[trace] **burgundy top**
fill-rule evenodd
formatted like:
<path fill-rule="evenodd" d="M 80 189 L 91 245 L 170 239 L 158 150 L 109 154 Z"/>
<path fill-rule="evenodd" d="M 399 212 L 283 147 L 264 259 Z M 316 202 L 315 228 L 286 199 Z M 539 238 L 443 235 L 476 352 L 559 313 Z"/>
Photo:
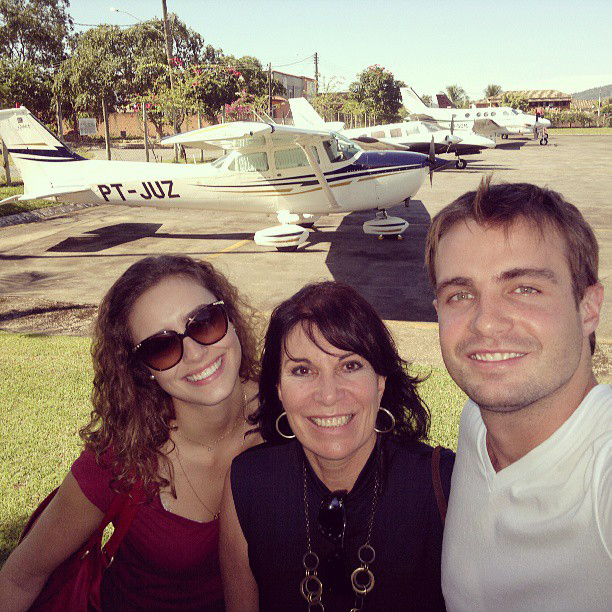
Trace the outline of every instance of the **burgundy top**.
<path fill-rule="evenodd" d="M 102 593 L 103 609 L 116 611 L 123 610 L 223 610 L 223 597 L 218 554 L 219 520 L 201 523 L 176 515 L 164 509 L 158 493 L 151 502 L 139 508 L 113 562 L 105 574 Z M 110 487 L 111 471 L 105 465 L 96 463 L 94 454 L 84 450 L 70 469 L 85 496 L 104 513 L 113 499 L 114 494 Z"/>

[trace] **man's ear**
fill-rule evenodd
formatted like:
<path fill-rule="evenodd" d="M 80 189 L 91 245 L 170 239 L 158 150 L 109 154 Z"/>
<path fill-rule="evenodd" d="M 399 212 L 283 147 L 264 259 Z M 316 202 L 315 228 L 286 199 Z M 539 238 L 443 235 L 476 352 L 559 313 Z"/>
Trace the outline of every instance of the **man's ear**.
<path fill-rule="evenodd" d="M 604 289 L 602 284 L 598 282 L 588 287 L 587 288 L 579 306 L 579 310 L 582 321 L 584 335 L 588 336 L 595 331 L 598 325 L 602 305 L 604 296 Z"/>

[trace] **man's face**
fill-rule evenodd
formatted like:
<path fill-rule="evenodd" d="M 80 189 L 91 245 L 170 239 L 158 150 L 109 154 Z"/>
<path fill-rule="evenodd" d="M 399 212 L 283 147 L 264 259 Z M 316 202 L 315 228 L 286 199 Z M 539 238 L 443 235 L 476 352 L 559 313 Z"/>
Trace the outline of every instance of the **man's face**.
<path fill-rule="evenodd" d="M 564 241 L 554 229 L 548 228 L 542 233 L 519 219 L 506 231 L 502 228 L 487 228 L 470 221 L 456 223 L 440 241 L 435 260 L 437 283 L 435 304 L 438 314 L 441 349 L 446 366 L 453 379 L 481 408 L 504 412 L 520 409 L 542 400 L 556 401 L 574 392 L 591 370 L 588 336 L 597 325 L 602 294 L 600 285 L 591 286 L 577 307 L 572 291 L 572 279 L 566 258 Z"/>

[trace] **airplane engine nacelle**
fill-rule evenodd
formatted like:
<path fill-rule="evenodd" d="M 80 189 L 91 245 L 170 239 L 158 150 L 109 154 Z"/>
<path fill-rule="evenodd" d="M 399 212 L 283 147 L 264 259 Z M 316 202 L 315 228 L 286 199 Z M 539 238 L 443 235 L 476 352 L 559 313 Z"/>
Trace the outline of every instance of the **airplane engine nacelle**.
<path fill-rule="evenodd" d="M 380 236 L 389 235 L 400 235 L 408 228 L 409 224 L 407 221 L 399 217 L 389 216 L 385 218 L 377 218 L 364 222 L 363 227 L 363 232 L 366 234 L 371 234 Z"/>
<path fill-rule="evenodd" d="M 255 243 L 260 246 L 274 247 L 280 250 L 294 250 L 306 241 L 309 235 L 309 230 L 297 225 L 290 224 L 281 225 L 257 231 L 254 236 Z"/>

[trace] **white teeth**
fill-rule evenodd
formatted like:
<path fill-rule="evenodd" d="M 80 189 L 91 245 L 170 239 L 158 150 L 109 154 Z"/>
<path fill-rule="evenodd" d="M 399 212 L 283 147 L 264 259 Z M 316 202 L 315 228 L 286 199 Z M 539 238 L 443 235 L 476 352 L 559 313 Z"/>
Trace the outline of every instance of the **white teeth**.
<path fill-rule="evenodd" d="M 187 376 L 186 379 L 191 382 L 195 382 L 200 381 L 209 377 L 217 371 L 221 365 L 222 361 L 222 357 L 220 357 L 214 363 L 205 369 L 198 373 L 193 375 Z"/>
<path fill-rule="evenodd" d="M 469 355 L 469 359 L 480 361 L 496 362 L 524 356 L 526 354 L 522 353 L 507 352 L 503 353 L 499 352 L 500 353 L 476 353 Z"/>
<path fill-rule="evenodd" d="M 335 417 L 323 418 L 311 417 L 311 421 L 315 423 L 318 427 L 337 427 L 346 425 L 351 419 L 353 415 L 344 415 Z"/>

